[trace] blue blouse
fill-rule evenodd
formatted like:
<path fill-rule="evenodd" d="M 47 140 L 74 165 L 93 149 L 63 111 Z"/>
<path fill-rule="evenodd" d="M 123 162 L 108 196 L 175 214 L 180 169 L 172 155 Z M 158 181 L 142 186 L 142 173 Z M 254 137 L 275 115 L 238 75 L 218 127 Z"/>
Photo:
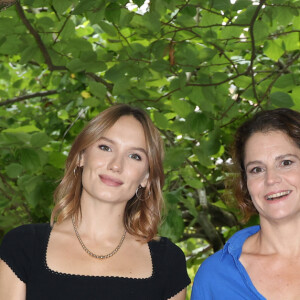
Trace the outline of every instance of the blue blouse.
<path fill-rule="evenodd" d="M 193 286 L 191 300 L 222 299 L 239 300 L 243 299 L 254 300 L 254 299 L 267 300 L 256 289 L 244 267 L 239 260 L 242 251 L 242 247 L 246 239 L 260 230 L 260 226 L 252 226 L 239 231 L 236 233 L 228 240 L 223 249 L 217 252 L 205 260 L 201 265 L 196 275 Z"/>

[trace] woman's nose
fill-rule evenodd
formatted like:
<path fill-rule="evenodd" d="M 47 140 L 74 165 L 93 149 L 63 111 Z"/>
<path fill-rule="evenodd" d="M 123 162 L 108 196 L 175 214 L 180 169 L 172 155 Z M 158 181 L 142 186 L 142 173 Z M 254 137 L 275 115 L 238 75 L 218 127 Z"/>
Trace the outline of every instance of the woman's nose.
<path fill-rule="evenodd" d="M 267 169 L 266 176 L 266 180 L 267 184 L 271 185 L 277 183 L 281 182 L 281 177 L 278 170 L 270 169 L 268 171 Z"/>
<path fill-rule="evenodd" d="M 108 164 L 108 169 L 114 172 L 121 172 L 123 168 L 123 162 L 121 157 L 117 155 L 116 155 L 114 156 L 113 156 L 110 160 Z"/>

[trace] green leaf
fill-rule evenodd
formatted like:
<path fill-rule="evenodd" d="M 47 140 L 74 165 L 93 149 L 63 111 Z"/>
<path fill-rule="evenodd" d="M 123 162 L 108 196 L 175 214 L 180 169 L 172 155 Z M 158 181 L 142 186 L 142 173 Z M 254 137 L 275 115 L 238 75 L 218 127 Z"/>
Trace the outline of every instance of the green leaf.
<path fill-rule="evenodd" d="M 162 59 L 154 61 L 150 66 L 151 68 L 152 69 L 157 72 L 162 72 L 168 70 L 170 68 L 170 64 L 166 61 Z"/>
<path fill-rule="evenodd" d="M 231 5 L 230 0 L 210 0 L 210 4 L 214 9 L 221 10 L 225 10 L 229 9 Z"/>
<path fill-rule="evenodd" d="M 295 86 L 297 87 L 294 87 L 292 91 L 291 96 L 293 100 L 293 101 L 295 104 L 293 108 L 294 109 L 298 111 L 300 111 L 300 86 Z"/>
<path fill-rule="evenodd" d="M 16 133 L 21 132 L 19 133 L 23 132 L 26 133 L 39 131 L 41 130 L 36 127 L 37 126 L 31 125 L 25 125 L 27 126 L 22 126 L 14 128 L 8 128 L 2 131 L 4 133 Z"/>
<path fill-rule="evenodd" d="M 216 24 L 221 24 L 223 20 L 222 16 L 213 13 L 209 11 L 201 11 L 201 25 L 204 26 L 210 26 Z"/>
<path fill-rule="evenodd" d="M 129 78 L 125 78 L 127 77 L 123 78 L 118 81 L 114 84 L 113 90 L 113 94 L 116 95 L 121 94 L 127 90 L 131 88 L 130 83 L 130 82 Z"/>
<path fill-rule="evenodd" d="M 54 27 L 54 23 L 52 19 L 48 17 L 44 17 L 37 19 L 36 26 L 41 30 L 49 30 L 49 29 Z"/>
<path fill-rule="evenodd" d="M 94 5 L 95 1 L 93 0 L 83 0 L 81 1 L 80 1 L 78 5 L 75 8 L 72 13 L 75 15 L 80 14 L 91 9 Z"/>
<path fill-rule="evenodd" d="M 294 14 L 293 13 L 293 8 L 281 6 L 282 7 L 275 7 L 274 10 L 277 10 L 276 19 L 277 22 L 283 26 L 287 26 L 293 19 Z"/>
<path fill-rule="evenodd" d="M 282 92 L 275 92 L 270 95 L 270 97 L 271 103 L 277 107 L 293 107 L 294 105 L 294 104 L 293 100 L 289 94 Z"/>
<path fill-rule="evenodd" d="M 13 163 L 9 165 L 5 168 L 8 176 L 11 178 L 16 178 L 20 176 L 23 170 L 23 166 L 19 164 L 15 163 Z"/>
<path fill-rule="evenodd" d="M 37 46 L 35 45 L 31 45 L 33 46 L 26 47 L 23 52 L 22 51 L 20 63 L 23 64 L 24 64 L 31 60 L 37 56 L 39 50 Z"/>
<path fill-rule="evenodd" d="M 78 37 L 82 37 L 91 35 L 92 33 L 93 35 L 94 29 L 90 26 L 81 26 L 76 28 L 76 33 Z"/>
<path fill-rule="evenodd" d="M 95 63 L 96 59 L 97 61 L 97 56 L 95 52 L 93 51 L 82 51 L 80 54 L 80 59 L 81 61 L 86 63 L 91 62 Z"/>
<path fill-rule="evenodd" d="M 239 11 L 237 10 L 242 10 L 252 5 L 253 5 L 251 0 L 237 0 L 232 6 L 232 10 Z"/>
<path fill-rule="evenodd" d="M 18 179 L 18 186 L 27 193 L 30 194 L 38 185 L 41 182 L 40 177 L 37 176 L 25 175 Z"/>
<path fill-rule="evenodd" d="M 108 21 L 114 23 L 118 23 L 118 22 L 120 18 L 121 13 L 120 6 L 116 3 L 111 3 L 106 7 L 105 12 L 105 16 Z"/>
<path fill-rule="evenodd" d="M 294 75 L 295 74 L 287 74 L 280 76 L 276 82 L 275 81 L 274 86 L 283 89 L 290 89 L 294 86 L 297 85 L 296 78 Z"/>
<path fill-rule="evenodd" d="M 93 97 L 88 97 L 90 98 L 85 99 L 83 104 L 86 106 L 95 107 L 96 107 L 103 104 L 103 102 L 102 101 L 98 99 Z"/>
<path fill-rule="evenodd" d="M 240 24 L 249 24 L 256 10 L 257 6 L 255 6 L 251 4 L 252 5 L 249 5 L 245 11 L 243 11 L 240 13 L 235 21 L 235 23 Z"/>
<path fill-rule="evenodd" d="M 0 145 L 4 146 L 8 145 L 9 146 L 18 145 L 22 145 L 28 143 L 30 139 L 30 135 L 24 132 L 4 132 L 4 129 L 1 134 L 0 132 Z"/>
<path fill-rule="evenodd" d="M 68 0 L 60 1 L 62 0 L 52 0 L 53 5 L 58 13 L 61 14 L 73 3 Z"/>
<path fill-rule="evenodd" d="M 49 163 L 53 166 L 57 168 L 64 168 L 66 159 L 66 156 L 59 152 L 50 152 L 49 155 Z"/>
<path fill-rule="evenodd" d="M 61 119 L 63 120 L 67 120 L 69 117 L 69 115 L 67 111 L 65 110 L 61 110 L 57 112 L 57 116 Z"/>
<path fill-rule="evenodd" d="M 282 45 L 281 40 L 279 39 L 277 40 L 271 40 L 266 42 L 264 47 L 263 50 L 265 54 L 266 55 L 273 60 L 276 61 L 284 54 L 284 50 L 281 45 Z"/>
<path fill-rule="evenodd" d="M 41 166 L 41 164 L 40 159 L 38 154 L 35 150 L 28 148 L 22 148 L 19 154 L 20 156 L 20 161 L 22 165 L 26 170 L 33 171 L 37 171 Z"/>
<path fill-rule="evenodd" d="M 285 47 L 286 50 L 288 51 L 292 51 L 299 50 L 300 47 L 299 34 L 295 32 L 294 33 L 290 33 L 280 38 L 283 40 Z"/>
<path fill-rule="evenodd" d="M 43 132 L 39 132 L 34 134 L 31 136 L 30 142 L 33 147 L 42 147 L 48 144 L 49 140 L 50 140 L 46 133 Z"/>
<path fill-rule="evenodd" d="M 123 65 L 118 65 L 116 64 L 106 72 L 105 77 L 107 79 L 113 82 L 116 82 L 122 79 L 126 75 L 124 74 L 126 71 Z"/>
<path fill-rule="evenodd" d="M 245 75 L 241 76 L 240 76 L 234 79 L 234 81 L 235 85 L 241 88 L 245 88 L 244 89 L 249 87 L 251 83 L 252 82 L 250 77 L 248 76 L 243 76 Z"/>
<path fill-rule="evenodd" d="M 213 131 L 214 132 L 209 133 L 207 137 L 201 139 L 200 142 L 200 146 L 201 150 L 206 156 L 210 156 L 216 154 L 219 150 L 221 146 L 220 139 L 220 132 L 218 128 Z"/>
<path fill-rule="evenodd" d="M 186 119 L 186 128 L 187 132 L 190 132 L 195 134 L 196 135 L 202 134 L 208 130 L 212 129 L 213 125 L 213 121 L 205 114 L 200 112 L 194 112 L 190 114 L 189 114 Z"/>
<path fill-rule="evenodd" d="M 155 33 L 159 31 L 160 31 L 161 24 L 160 21 L 160 15 L 155 12 L 147 12 L 143 17 L 137 16 L 135 15 L 132 20 L 131 24 L 137 23 L 138 24 L 141 26 L 145 27 L 151 33 Z"/>
<path fill-rule="evenodd" d="M 168 129 L 169 127 L 169 122 L 167 118 L 166 118 L 164 114 L 160 113 L 155 111 L 154 114 L 154 119 L 155 123 L 158 127 L 159 128 L 164 129 Z"/>
<path fill-rule="evenodd" d="M 137 6 L 141 7 L 140 6 L 144 4 L 144 0 L 133 0 L 133 4 L 134 2 Z"/>
<path fill-rule="evenodd" d="M 186 150 L 178 147 L 172 147 L 174 148 L 169 148 L 166 153 L 164 163 L 165 167 L 167 168 L 167 167 L 175 169 L 179 167 L 185 160 L 187 156 Z"/>
<path fill-rule="evenodd" d="M 104 99 L 106 95 L 106 87 L 101 83 L 93 81 L 89 81 L 89 85 L 91 93 L 97 97 L 101 99 Z"/>
<path fill-rule="evenodd" d="M 159 232 L 161 236 L 165 236 L 170 238 L 173 242 L 178 241 L 182 234 L 183 234 L 184 226 L 182 217 L 181 213 L 179 209 L 175 207 L 172 207 L 172 209 L 169 209 L 168 212 L 167 216 L 165 217 L 164 222 L 160 228 Z M 165 198 L 168 199 L 168 195 L 166 195 Z"/>
<path fill-rule="evenodd" d="M 188 102 L 184 100 L 172 99 L 172 107 L 176 113 L 180 116 L 185 117 L 194 111 L 194 107 Z"/>
<path fill-rule="evenodd" d="M 110 36 L 117 36 L 118 34 L 117 30 L 110 24 L 107 22 L 101 20 L 100 19 L 98 23 L 99 25 L 102 29 L 105 32 Z"/>
<path fill-rule="evenodd" d="M 256 44 L 258 42 L 265 41 L 265 40 L 269 35 L 269 28 L 267 24 L 262 21 L 258 20 L 254 25 L 254 36 Z"/>
<path fill-rule="evenodd" d="M 187 197 L 183 199 L 183 204 L 184 202 L 185 207 L 187 207 L 190 214 L 195 218 L 198 216 L 198 212 L 195 205 L 195 199 L 191 197 Z"/>
<path fill-rule="evenodd" d="M 82 62 L 79 58 L 76 58 L 68 62 L 66 66 L 70 71 L 75 73 L 78 72 L 85 70 L 86 66 L 86 63 Z"/>

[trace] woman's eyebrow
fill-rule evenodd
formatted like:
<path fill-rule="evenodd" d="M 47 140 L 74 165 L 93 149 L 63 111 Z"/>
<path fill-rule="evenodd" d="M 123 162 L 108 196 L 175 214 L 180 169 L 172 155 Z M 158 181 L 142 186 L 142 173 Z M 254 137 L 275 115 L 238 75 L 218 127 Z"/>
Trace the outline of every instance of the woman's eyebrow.
<path fill-rule="evenodd" d="M 147 153 L 145 149 L 140 147 L 134 147 L 130 149 L 142 152 L 147 156 Z"/>
<path fill-rule="evenodd" d="M 142 152 L 147 156 L 148 155 L 146 150 L 144 148 L 140 147 L 133 147 L 129 149 Z M 115 144 L 116 144 L 116 142 L 104 136 L 103 136 L 99 139 L 99 143 L 102 140 L 104 140 L 110 143 Z"/>
<path fill-rule="evenodd" d="M 114 144 L 116 143 L 112 140 L 103 136 L 99 138 L 99 141 L 103 140 L 107 140 L 106 141 Z"/>
<path fill-rule="evenodd" d="M 277 161 L 281 160 L 288 157 L 293 157 L 299 160 L 300 160 L 299 156 L 296 156 L 298 155 L 287 153 L 289 154 L 285 154 L 277 156 L 275 159 Z M 252 161 L 248 162 L 245 166 L 245 169 L 247 169 L 249 165 L 256 164 L 263 164 L 263 162 L 258 160 L 254 160 L 256 161 Z"/>
<path fill-rule="evenodd" d="M 245 170 L 246 169 L 250 166 L 248 165 L 257 164 L 262 164 L 262 162 L 258 160 L 254 161 L 252 161 L 248 162 L 245 166 Z"/>
<path fill-rule="evenodd" d="M 293 157 L 298 159 L 299 161 L 299 157 L 297 155 L 293 154 L 282 154 L 284 155 L 280 155 L 275 158 L 275 160 L 281 160 L 288 157 Z"/>

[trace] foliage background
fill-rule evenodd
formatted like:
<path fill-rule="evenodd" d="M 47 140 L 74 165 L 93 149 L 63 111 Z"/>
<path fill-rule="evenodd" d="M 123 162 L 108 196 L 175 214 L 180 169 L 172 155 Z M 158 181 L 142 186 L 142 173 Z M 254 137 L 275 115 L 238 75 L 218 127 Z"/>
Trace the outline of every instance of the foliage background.
<path fill-rule="evenodd" d="M 300 110 L 299 60 L 300 0 L 233 0 L 154 0 L 149 2 L 142 0 L 122 1 L 90 0 L 24 0 L 15 3 L 0 1 L 0 113 L 0 238 L 13 227 L 30 222 L 48 222 L 51 210 L 53 190 L 62 176 L 65 159 L 73 139 L 91 118 L 114 103 L 127 103 L 146 109 L 164 138 L 166 149 L 165 167 L 166 183 L 164 189 L 167 211 L 160 233 L 178 243 L 186 253 L 189 272 L 192 279 L 200 263 L 210 254 L 219 249 L 234 232 L 243 227 L 258 222 L 256 217 L 244 226 L 236 209 L 227 206 L 224 200 L 224 179 L 229 175 L 230 155 L 229 150 L 234 132 L 238 125 L 257 110 L 284 107 Z"/>

